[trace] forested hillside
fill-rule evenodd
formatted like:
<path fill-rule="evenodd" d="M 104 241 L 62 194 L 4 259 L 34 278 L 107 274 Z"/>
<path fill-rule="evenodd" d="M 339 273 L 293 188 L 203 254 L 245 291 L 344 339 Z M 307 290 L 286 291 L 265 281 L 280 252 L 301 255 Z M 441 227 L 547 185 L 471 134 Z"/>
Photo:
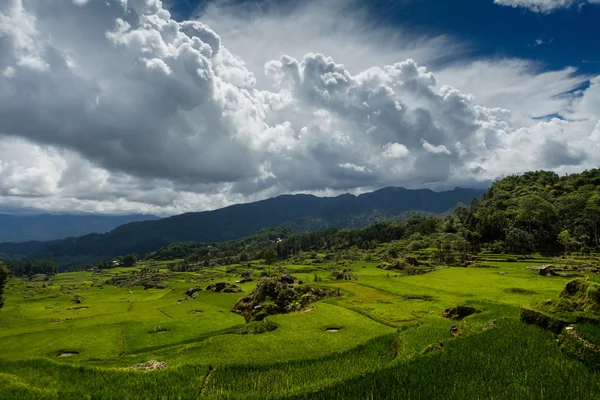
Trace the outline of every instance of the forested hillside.
<path fill-rule="evenodd" d="M 517 176 L 511 176 L 494 183 L 481 201 L 474 197 L 470 208 L 460 207 L 444 218 L 418 215 L 412 216 L 403 222 L 381 221 L 361 229 L 343 229 L 333 228 L 311 233 L 301 233 L 288 229 L 266 229 L 257 234 L 238 240 L 221 243 L 176 243 L 146 255 L 150 259 L 162 260 L 185 259 L 185 264 L 222 265 L 263 258 L 266 250 L 272 246 L 281 259 L 306 251 L 337 252 L 352 248 L 369 249 L 393 240 L 410 239 L 409 250 L 432 248 L 437 256 L 445 262 L 460 262 L 464 255 L 484 250 L 492 252 L 521 254 L 536 251 L 555 253 L 597 250 L 600 224 L 600 170 L 593 170 L 578 174 L 561 177 L 551 172 L 532 172 Z"/>
<path fill-rule="evenodd" d="M 511 176 L 494 183 L 480 201 L 474 200 L 469 211 L 463 210 L 461 215 L 469 240 L 475 244 L 488 244 L 493 246 L 494 250 L 520 253 L 535 250 L 558 250 L 565 247 L 569 250 L 584 250 L 598 247 L 599 243 L 598 231 L 600 227 L 600 170 L 594 169 L 582 173 L 560 177 L 552 172 L 531 172 L 517 176 Z"/>
<path fill-rule="evenodd" d="M 253 203 L 236 205 L 213 211 L 184 214 L 159 220 L 126 224 L 106 234 L 96 234 L 45 243 L 34 242 L 20 244 L 0 243 L 0 253 L 6 257 L 15 256 L 56 260 L 62 267 L 104 260 L 130 253 L 144 254 L 175 242 L 189 241 L 204 242 L 220 242 L 235 239 L 255 233 L 266 227 L 285 225 L 299 231 L 321 230 L 330 227 L 364 227 L 377 220 L 400 219 L 411 211 L 439 214 L 447 211 L 462 203 L 467 204 L 475 197 L 481 196 L 484 191 L 472 189 L 456 189 L 444 192 L 434 192 L 430 190 L 411 190 L 400 188 L 387 188 L 357 196 L 347 194 L 336 197 L 322 198 L 310 195 L 287 195 Z"/>

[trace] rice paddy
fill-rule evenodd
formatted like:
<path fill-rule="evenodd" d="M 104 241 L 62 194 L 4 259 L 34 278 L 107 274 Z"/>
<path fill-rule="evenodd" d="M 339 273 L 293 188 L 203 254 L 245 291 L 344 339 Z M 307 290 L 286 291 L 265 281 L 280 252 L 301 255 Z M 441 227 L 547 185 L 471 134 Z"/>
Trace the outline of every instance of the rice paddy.
<path fill-rule="evenodd" d="M 331 275 L 333 263 L 279 265 L 298 279 L 337 290 L 339 295 L 316 303 L 298 312 L 266 317 L 274 329 L 249 329 L 243 317 L 231 311 L 239 298 L 256 287 L 256 281 L 241 283 L 233 267 L 206 268 L 197 272 L 170 273 L 163 290 L 139 287 L 116 287 L 105 283 L 107 279 L 133 271 L 120 268 L 98 272 L 61 273 L 49 281 L 10 280 L 5 307 L 0 312 L 0 398 L 46 399 L 143 398 L 273 399 L 278 398 L 439 399 L 530 399 L 600 398 L 600 378 L 595 370 L 560 352 L 554 334 L 519 322 L 520 307 L 557 297 L 568 280 L 560 277 L 545 277 L 525 267 L 546 263 L 542 258 L 509 262 L 497 256 L 483 261 L 492 268 L 445 267 L 424 275 L 402 276 L 377 268 L 375 262 L 351 261 L 354 280 L 336 280 Z M 240 286 L 245 293 L 219 293 L 203 290 L 187 297 L 186 290 L 222 281 Z M 480 311 L 461 319 L 449 319 L 439 315 L 446 309 L 458 306 L 470 306 Z M 139 370 L 131 367 L 154 360 L 162 367 L 152 370 Z M 581 325 L 582 335 L 596 340 L 598 328 Z M 136 266 L 164 270 L 165 264 Z M 258 264 L 253 275 L 259 276 Z"/>

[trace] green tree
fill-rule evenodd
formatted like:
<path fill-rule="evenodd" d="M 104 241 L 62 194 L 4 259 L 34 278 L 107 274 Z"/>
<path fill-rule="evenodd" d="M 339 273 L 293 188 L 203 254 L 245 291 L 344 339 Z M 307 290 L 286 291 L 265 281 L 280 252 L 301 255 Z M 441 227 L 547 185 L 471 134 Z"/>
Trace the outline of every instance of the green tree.
<path fill-rule="evenodd" d="M 271 273 L 271 266 L 273 262 L 277 259 L 277 252 L 275 248 L 271 246 L 265 250 L 263 254 L 263 258 L 265 259 L 265 263 L 269 266 L 269 276 Z"/>
<path fill-rule="evenodd" d="M 139 258 L 137 254 L 130 254 L 123 256 L 120 261 L 120 264 L 124 267 L 130 267 L 134 266 L 137 262 Z"/>
<path fill-rule="evenodd" d="M 589 199 L 586 205 L 584 212 L 585 218 L 587 222 L 591 229 L 595 244 L 597 247 L 599 244 L 599 231 L 598 226 L 600 223 L 600 194 L 594 193 Z"/>
<path fill-rule="evenodd" d="M 570 232 L 568 230 L 564 230 L 558 235 L 557 239 L 560 244 L 564 247 L 565 253 L 565 254 L 569 254 L 572 251 L 577 247 L 579 243 L 578 242 L 575 238 L 571 236 Z"/>
<path fill-rule="evenodd" d="M 0 265 L 0 308 L 2 308 L 4 304 L 4 300 L 5 300 L 3 295 L 5 286 L 8 280 L 9 273 L 8 269 L 4 267 L 4 266 L 1 262 Z"/>

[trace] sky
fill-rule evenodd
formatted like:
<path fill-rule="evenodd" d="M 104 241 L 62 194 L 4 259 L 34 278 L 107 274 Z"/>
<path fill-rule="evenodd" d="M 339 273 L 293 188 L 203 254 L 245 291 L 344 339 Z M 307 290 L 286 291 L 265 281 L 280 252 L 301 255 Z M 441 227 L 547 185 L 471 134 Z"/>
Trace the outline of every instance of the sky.
<path fill-rule="evenodd" d="M 213 209 L 288 193 L 338 194 L 364 192 L 387 186 L 441 190 L 457 187 L 486 187 L 503 176 L 542 169 L 564 174 L 598 167 L 600 156 L 600 0 L 332 0 L 328 1 L 132 0 L 8 0 L 0 3 L 0 212 L 66 212 L 175 214 Z"/>

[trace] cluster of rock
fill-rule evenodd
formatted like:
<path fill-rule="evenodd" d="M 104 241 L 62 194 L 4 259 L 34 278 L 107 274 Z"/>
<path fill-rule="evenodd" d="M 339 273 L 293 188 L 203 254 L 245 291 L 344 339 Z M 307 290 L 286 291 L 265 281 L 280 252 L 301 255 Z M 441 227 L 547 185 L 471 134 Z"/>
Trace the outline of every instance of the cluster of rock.
<path fill-rule="evenodd" d="M 116 276 L 106 281 L 105 284 L 121 287 L 137 287 L 141 286 L 145 289 L 166 289 L 166 285 L 162 282 L 170 277 L 169 273 L 160 272 L 146 268 L 126 275 Z"/>
<path fill-rule="evenodd" d="M 292 275 L 284 274 L 284 275 L 272 277 L 263 277 L 259 280 L 255 289 L 237 302 L 232 311 L 241 315 L 248 321 L 260 321 L 269 315 L 282 314 L 301 310 L 305 308 L 310 304 L 325 298 L 335 296 L 337 291 L 331 289 L 319 287 L 312 287 L 305 284 L 300 284 Z"/>
<path fill-rule="evenodd" d="M 137 364 L 135 366 L 129 367 L 129 369 L 134 370 L 146 371 L 153 370 L 157 370 L 164 369 L 168 367 L 167 363 L 153 360 L 148 361 L 143 363 Z"/>
<path fill-rule="evenodd" d="M 219 282 L 208 285 L 206 291 L 211 291 L 217 293 L 239 293 L 243 291 L 242 288 L 234 284 L 229 283 L 225 282 Z M 195 294 L 203 290 L 201 287 L 195 287 L 187 290 L 185 294 L 189 297 L 194 297 Z"/>

